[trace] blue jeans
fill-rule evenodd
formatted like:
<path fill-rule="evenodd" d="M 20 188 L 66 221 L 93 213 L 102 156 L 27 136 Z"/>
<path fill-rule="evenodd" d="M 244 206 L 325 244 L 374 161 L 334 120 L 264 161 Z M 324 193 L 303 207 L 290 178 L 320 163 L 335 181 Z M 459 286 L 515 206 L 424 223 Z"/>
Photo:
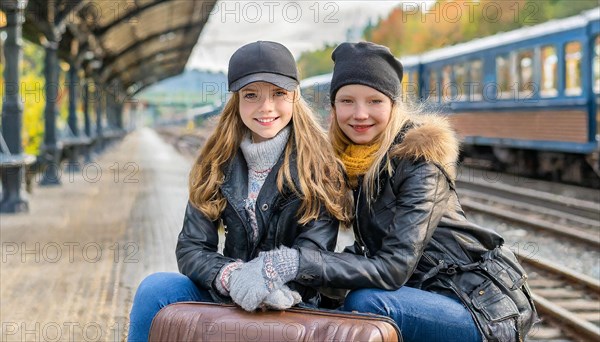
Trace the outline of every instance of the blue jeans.
<path fill-rule="evenodd" d="M 128 341 L 148 341 L 151 324 L 154 317 L 161 308 L 173 303 L 188 301 L 209 302 L 213 302 L 212 298 L 208 291 L 203 289 L 199 289 L 187 276 L 177 273 L 169 273 L 164 272 L 151 274 L 142 281 L 136 292 L 130 314 L 130 323 L 128 337 Z"/>
<path fill-rule="evenodd" d="M 481 335 L 470 313 L 459 300 L 442 295 L 409 287 L 403 287 L 394 291 L 389 291 L 378 289 L 362 289 L 353 291 L 348 294 L 342 309 L 346 311 L 354 311 L 379 314 L 392 318 L 400 328 L 404 342 L 417 341 L 425 341 L 429 342 L 438 341 L 458 341 L 462 342 L 475 341 L 482 341 Z"/>

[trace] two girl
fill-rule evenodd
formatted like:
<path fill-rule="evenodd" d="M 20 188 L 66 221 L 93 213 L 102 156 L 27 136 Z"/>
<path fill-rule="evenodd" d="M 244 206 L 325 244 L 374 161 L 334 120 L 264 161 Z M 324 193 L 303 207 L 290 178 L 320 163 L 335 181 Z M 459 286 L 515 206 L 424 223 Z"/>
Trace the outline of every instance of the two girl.
<path fill-rule="evenodd" d="M 334 250 L 339 223 L 349 221 L 349 207 L 341 164 L 337 161 L 325 134 L 300 96 L 297 69 L 293 55 L 282 45 L 274 42 L 261 41 L 242 46 L 230 58 L 228 76 L 229 89 L 233 94 L 222 112 L 218 126 L 201 151 L 190 173 L 189 200 L 176 250 L 180 273 L 155 273 L 143 280 L 136 293 L 130 317 L 129 341 L 147 341 L 152 319 L 161 308 L 171 303 L 185 301 L 228 302 L 233 295 L 247 299 L 238 301 L 246 310 L 259 305 L 282 309 L 302 301 L 318 305 L 318 293 L 313 289 L 294 282 L 285 284 L 290 273 L 298 268 L 298 259 L 279 254 L 264 261 L 271 266 L 266 274 L 255 274 L 246 269 L 245 261 L 251 260 L 262 252 L 284 246 L 309 250 Z M 223 254 L 217 252 L 219 227 L 224 228 L 225 238 Z"/>
<path fill-rule="evenodd" d="M 283 282 L 294 281 L 309 286 L 352 290 L 345 299 L 342 310 L 376 313 L 389 316 L 397 322 L 405 341 L 522 341 L 537 318 L 526 281 L 526 275 L 510 251 L 502 246 L 504 241 L 496 232 L 477 226 L 467 220 L 459 202 L 454 186 L 459 143 L 447 122 L 441 117 L 409 114 L 399 99 L 403 71 L 401 63 L 384 46 L 363 42 L 340 44 L 333 53 L 334 67 L 330 90 L 333 117 L 330 132 L 330 139 L 336 153 L 343 163 L 354 195 L 354 231 L 356 242 L 342 253 L 299 246 L 261 253 L 258 258 L 246 264 L 241 272 L 249 279 L 269 268 L 268 260 L 286 258 L 293 267 L 283 275 Z M 243 307 L 252 310 L 262 304 L 256 298 L 235 292 L 232 297 L 236 303 L 252 303 Z"/>

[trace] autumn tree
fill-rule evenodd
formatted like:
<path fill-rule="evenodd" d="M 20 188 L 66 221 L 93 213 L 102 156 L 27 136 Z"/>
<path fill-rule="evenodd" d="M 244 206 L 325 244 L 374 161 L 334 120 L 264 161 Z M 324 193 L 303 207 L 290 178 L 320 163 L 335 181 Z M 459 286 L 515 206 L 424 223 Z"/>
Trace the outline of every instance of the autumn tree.
<path fill-rule="evenodd" d="M 432 49 L 439 48 L 527 26 L 532 26 L 553 19 L 565 17 L 577 14 L 584 10 L 599 6 L 597 0 L 491 0 L 438 0 L 427 8 L 423 8 L 409 2 L 391 11 L 387 18 L 383 19 L 373 28 L 369 28 L 368 33 L 371 41 L 388 46 L 397 55 L 421 53 Z"/>

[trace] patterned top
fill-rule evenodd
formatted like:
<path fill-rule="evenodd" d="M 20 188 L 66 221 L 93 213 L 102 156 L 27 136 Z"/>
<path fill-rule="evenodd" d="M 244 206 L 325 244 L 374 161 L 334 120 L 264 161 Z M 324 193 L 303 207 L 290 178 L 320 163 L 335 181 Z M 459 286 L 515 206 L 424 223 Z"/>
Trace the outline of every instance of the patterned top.
<path fill-rule="evenodd" d="M 263 142 L 257 143 L 252 143 L 250 134 L 246 135 L 240 145 L 243 154 L 248 166 L 248 190 L 247 197 L 245 201 L 245 208 L 249 216 L 251 226 L 253 230 L 253 238 L 255 241 L 258 237 L 258 226 L 255 211 L 257 198 L 264 183 L 271 170 L 284 150 L 288 140 L 291 130 L 291 126 L 286 126 L 273 138 Z"/>

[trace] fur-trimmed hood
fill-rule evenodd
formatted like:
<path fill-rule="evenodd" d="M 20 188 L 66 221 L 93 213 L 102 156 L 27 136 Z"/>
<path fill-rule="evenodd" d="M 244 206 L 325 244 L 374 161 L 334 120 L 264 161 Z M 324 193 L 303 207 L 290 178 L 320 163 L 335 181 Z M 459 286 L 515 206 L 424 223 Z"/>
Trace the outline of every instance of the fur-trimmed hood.
<path fill-rule="evenodd" d="M 459 141 L 455 132 L 446 118 L 438 115 L 421 115 L 417 116 L 411 116 L 410 121 L 413 125 L 404 133 L 403 140 L 392 149 L 392 155 L 395 156 L 414 159 L 425 159 L 426 161 L 435 163 L 441 166 L 450 177 L 454 180 L 456 176 L 459 151 Z"/>

